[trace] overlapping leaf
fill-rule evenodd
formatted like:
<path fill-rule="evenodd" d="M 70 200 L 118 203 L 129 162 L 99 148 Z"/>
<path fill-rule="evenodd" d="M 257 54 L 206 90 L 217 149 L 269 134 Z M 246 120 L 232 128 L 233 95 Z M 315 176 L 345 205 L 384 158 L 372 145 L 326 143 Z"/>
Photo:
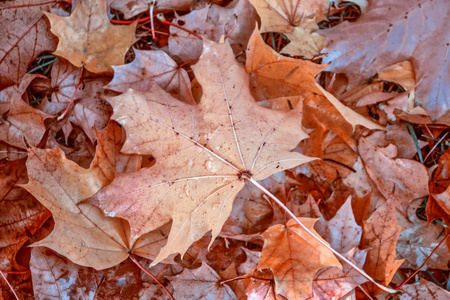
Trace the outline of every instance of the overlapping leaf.
<path fill-rule="evenodd" d="M 131 45 L 136 41 L 135 32 L 136 23 L 125 26 L 115 26 L 110 23 L 107 13 L 106 0 L 86 0 L 84 1 L 79 1 L 70 17 L 62 17 L 46 13 L 51 25 L 51 30 L 59 39 L 58 46 L 54 54 L 65 58 L 78 67 L 84 67 L 88 70 L 96 73 L 112 71 L 111 65 L 119 65 L 123 64 L 125 55 Z"/>
<path fill-rule="evenodd" d="M 107 213 L 122 217 L 130 221 L 133 240 L 145 233 L 162 225 L 172 219 L 173 223 L 168 242 L 154 263 L 159 262 L 170 254 L 178 252 L 183 254 L 192 243 L 211 230 L 214 240 L 231 211 L 234 198 L 243 185 L 245 179 L 261 180 L 274 173 L 312 160 L 313 159 L 291 151 L 306 134 L 301 129 L 300 107 L 288 113 L 273 111 L 260 107 L 250 95 L 246 72 L 236 61 L 229 45 L 205 41 L 204 50 L 199 62 L 193 67 L 196 77 L 202 86 L 203 96 L 198 106 L 191 106 L 176 100 L 156 85 L 147 94 L 131 90 L 110 100 L 114 110 L 114 117 L 127 131 L 127 139 L 122 151 L 129 153 L 153 154 L 157 163 L 151 168 L 142 170 L 136 173 L 117 176 L 113 183 L 99 192 L 95 198 L 97 204 Z"/>
<path fill-rule="evenodd" d="M 324 50 L 328 55 L 324 62 L 333 62 L 328 69 L 335 72 L 345 72 L 349 77 L 350 81 L 355 85 L 359 82 L 372 76 L 383 68 L 404 60 L 411 60 L 415 70 L 417 86 L 416 101 L 422 105 L 433 118 L 439 118 L 450 109 L 449 92 L 450 73 L 449 62 L 450 35 L 446 27 L 446 21 L 450 13 L 450 7 L 447 0 L 412 0 L 405 3 L 394 0 L 371 1 L 369 9 L 356 23 L 345 22 L 326 31 L 321 31 L 330 42 L 329 47 Z"/>

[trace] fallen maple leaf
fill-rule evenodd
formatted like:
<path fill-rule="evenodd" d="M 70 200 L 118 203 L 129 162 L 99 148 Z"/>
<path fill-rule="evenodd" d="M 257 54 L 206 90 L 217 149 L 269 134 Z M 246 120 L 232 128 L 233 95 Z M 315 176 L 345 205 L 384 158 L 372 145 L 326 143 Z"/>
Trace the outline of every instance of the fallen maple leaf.
<path fill-rule="evenodd" d="M 121 11 L 126 19 L 132 18 L 134 16 L 146 11 L 150 11 L 152 4 L 154 7 L 153 12 L 168 11 L 189 11 L 192 4 L 194 4 L 195 0 L 166 0 L 162 1 L 148 0 L 107 0 L 111 8 Z"/>
<path fill-rule="evenodd" d="M 396 244 L 402 228 L 396 223 L 395 202 L 389 199 L 384 205 L 380 207 L 364 222 L 363 231 L 363 239 L 362 243 L 363 249 L 369 249 L 364 266 L 364 270 L 376 280 L 384 285 L 389 283 L 397 270 L 404 261 L 396 259 Z M 382 291 L 376 287 L 371 283 L 367 283 L 363 286 L 371 295 L 375 296 Z"/>
<path fill-rule="evenodd" d="M 25 92 L 26 89 L 35 76 L 33 75 L 27 74 L 22 81 L 19 86 L 14 85 L 0 91 L 0 140 L 5 142 L 13 146 L 21 148 L 25 148 L 25 142 L 36 147 L 40 141 L 46 130 L 44 123 L 44 120 L 50 116 L 34 108 L 22 100 L 22 96 Z"/>
<path fill-rule="evenodd" d="M 0 160 L 0 234 L 1 238 L 0 249 L 0 270 L 7 271 L 14 269 L 21 270 L 20 264 L 16 261 L 16 257 L 20 249 L 29 239 L 29 234 L 34 234 L 51 215 L 49 211 L 38 202 L 35 198 L 22 188 L 15 186 L 18 183 L 22 183 L 26 182 L 26 169 L 25 165 L 26 157 L 15 161 Z"/>
<path fill-rule="evenodd" d="M 308 298 L 308 300 L 316 300 L 339 299 L 359 286 L 368 280 L 349 266 L 344 264 L 342 270 L 336 267 L 329 267 L 318 271 L 314 278 L 313 285 L 313 297 Z M 343 255 L 361 267 L 363 265 L 367 254 L 367 250 L 360 250 L 355 248 Z"/>
<path fill-rule="evenodd" d="M 332 63 L 328 69 L 334 72 L 345 72 L 349 77 L 350 82 L 355 85 L 362 80 L 369 78 L 384 68 L 400 61 L 411 60 L 415 70 L 417 86 L 416 91 L 416 102 L 420 103 L 435 120 L 443 115 L 450 109 L 449 92 L 450 69 L 448 65 L 449 41 L 449 32 L 446 28 L 446 17 L 450 12 L 450 7 L 447 0 L 414 0 L 403 3 L 393 0 L 371 1 L 369 9 L 359 20 L 353 23 L 344 22 L 337 26 L 327 30 L 321 31 L 330 42 L 329 48 L 322 50 L 329 55 L 323 61 Z"/>
<path fill-rule="evenodd" d="M 413 200 L 418 198 L 427 196 L 429 194 L 428 185 L 428 176 L 426 168 L 420 163 L 413 160 L 401 158 L 396 158 L 397 154 L 397 149 L 393 143 L 385 147 L 379 145 L 380 135 L 384 143 L 384 132 L 377 132 L 366 138 L 361 137 L 358 146 L 358 151 L 364 163 L 365 168 L 367 172 L 385 198 L 395 197 L 397 206 L 403 213 L 406 213 L 406 209 Z"/>
<path fill-rule="evenodd" d="M 174 286 L 175 288 L 174 298 L 182 300 L 199 299 L 211 299 L 236 300 L 238 299 L 230 287 L 226 284 L 221 284 L 220 276 L 210 267 L 203 262 L 200 268 L 192 270 L 186 269 L 180 274 L 169 278 Z"/>
<path fill-rule="evenodd" d="M 130 88 L 141 91 L 148 91 L 150 87 L 150 82 L 155 82 L 161 87 L 175 97 L 189 104 L 196 104 L 192 95 L 191 88 L 191 83 L 187 72 L 176 63 L 168 54 L 163 51 L 143 51 L 134 49 L 135 55 L 135 59 L 129 64 L 121 66 L 113 66 L 114 72 L 113 80 L 104 87 L 119 92 L 125 92 Z"/>
<path fill-rule="evenodd" d="M 292 218 L 286 225 L 274 225 L 262 234 L 265 240 L 260 260 L 258 264 L 258 269 L 270 268 L 274 274 L 276 285 L 276 292 L 290 299 L 303 299 L 312 295 L 312 283 L 315 273 L 320 269 L 324 267 L 334 266 L 342 268 L 342 266 L 330 250 L 326 248 L 302 229 Z M 298 218 L 304 225 L 313 232 L 318 235 L 313 228 L 316 219 Z"/>
<path fill-rule="evenodd" d="M 44 247 L 36 247 L 31 250 L 30 268 L 32 276 L 34 293 L 35 299 L 41 300 L 48 299 L 92 299 L 92 294 L 99 299 L 138 299 L 147 289 L 156 284 L 144 281 L 141 276 L 140 271 L 132 261 L 126 261 L 112 268 L 105 270 L 98 271 L 91 268 L 80 266 Z M 158 299 L 166 299 L 160 290 Z"/>
<path fill-rule="evenodd" d="M 408 209 L 408 218 L 397 213 L 397 222 L 402 228 L 397 244 L 396 249 L 399 256 L 405 260 L 401 268 L 410 269 L 418 269 L 429 256 L 432 255 L 424 267 L 420 270 L 431 269 L 449 270 L 450 255 L 447 244 L 442 245 L 431 255 L 442 238 L 442 226 L 434 222 L 429 223 L 425 220 L 418 219 L 417 212 L 421 205 L 424 199 L 416 199 Z"/>
<path fill-rule="evenodd" d="M 248 40 L 255 26 L 256 13 L 253 7 L 248 0 L 240 0 L 227 7 L 222 7 L 214 4 L 199 10 L 195 10 L 186 15 L 175 18 L 172 22 L 176 24 L 184 24 L 183 28 L 214 41 L 218 42 L 223 35 L 226 36 L 235 54 L 237 55 L 246 49 Z M 189 33 L 174 26 L 170 26 L 169 49 L 170 55 L 177 56 L 184 62 L 197 59 L 202 52 L 203 46 L 202 40 Z"/>
<path fill-rule="evenodd" d="M 314 32 L 318 27 L 316 22 L 324 18 L 329 7 L 329 2 L 326 0 L 290 0 L 286 1 L 282 0 L 249 0 L 255 7 L 262 20 L 261 28 L 261 32 L 278 32 L 285 33 L 291 42 L 279 52 L 294 55 L 299 55 L 311 58 L 327 45 L 326 39 L 319 34 Z"/>
<path fill-rule="evenodd" d="M 197 106 L 191 106 L 176 100 L 156 85 L 147 94 L 132 90 L 109 100 L 114 108 L 114 118 L 126 129 L 127 139 L 122 151 L 126 153 L 152 154 L 156 159 L 156 165 L 133 174 L 119 174 L 113 182 L 98 193 L 93 199 L 105 213 L 122 217 L 130 221 L 132 241 L 172 219 L 173 223 L 167 244 L 152 264 L 157 263 L 172 253 L 184 254 L 188 247 L 211 229 L 213 242 L 231 211 L 234 198 L 247 180 L 254 183 L 275 173 L 309 161 L 313 159 L 291 151 L 306 135 L 301 128 L 300 106 L 295 110 L 288 113 L 279 112 L 260 107 L 252 98 L 247 83 L 247 73 L 236 61 L 229 45 L 205 41 L 204 50 L 199 62 L 192 68 L 203 89 L 202 99 Z"/>
<path fill-rule="evenodd" d="M 446 290 L 441 288 L 435 284 L 420 277 L 420 281 L 417 283 L 405 285 L 399 289 L 402 293 L 399 297 L 400 300 L 419 299 L 435 300 L 446 299 L 450 298 L 450 292 Z"/>
<path fill-rule="evenodd" d="M 276 52 L 264 42 L 260 34 L 259 30 L 255 28 L 248 43 L 247 50 L 246 70 L 250 75 L 250 85 L 252 89 L 252 94 L 257 101 L 272 100 L 273 105 L 277 105 L 275 108 L 284 104 L 289 111 L 288 100 L 283 102 L 280 98 L 285 97 L 289 99 L 299 95 L 305 97 L 314 93 L 320 93 L 320 90 L 316 88 L 314 77 L 327 67 L 309 61 L 289 58 L 282 56 Z M 296 107 L 297 103 L 291 100 L 291 106 Z M 274 102 L 282 102 L 282 104 L 275 104 Z"/>
<path fill-rule="evenodd" d="M 90 71 L 95 73 L 108 72 L 112 72 L 111 65 L 120 65 L 124 63 L 124 58 L 127 51 L 136 40 L 135 35 L 136 23 L 125 26 L 115 26 L 110 23 L 107 13 L 106 0 L 86 0 L 79 1 L 70 17 L 62 17 L 46 13 L 51 25 L 51 30 L 59 39 L 58 46 L 54 54 L 65 58 L 78 67 L 83 67 Z"/>
<path fill-rule="evenodd" d="M 66 142 L 73 129 L 73 125 L 80 126 L 92 142 L 96 142 L 96 135 L 95 130 L 105 128 L 112 113 L 112 108 L 102 99 L 113 93 L 103 89 L 103 87 L 109 80 L 105 78 L 92 78 L 91 74 L 85 74 L 82 87 L 76 90 L 79 78 L 80 70 L 63 59 L 60 59 L 53 64 L 51 74 L 51 82 L 47 84 L 47 92 L 51 93 L 51 100 L 44 99 L 37 107 L 39 109 L 51 115 L 55 115 L 59 114 L 66 109 L 75 93 L 74 99 L 75 103 L 69 117 L 64 119 L 53 125 L 53 129 L 57 131 L 62 127 Z"/>
<path fill-rule="evenodd" d="M 55 49 L 56 45 L 56 40 L 50 35 L 48 23 L 44 20 L 42 11 L 50 9 L 51 3 L 47 2 L 37 5 L 35 0 L 17 0 L 13 1 L 0 1 L 0 22 L 4 25 L 0 27 L 0 89 L 1 89 L 13 84 L 19 84 L 29 67 L 29 64 L 40 54 L 45 51 L 51 51 Z"/>

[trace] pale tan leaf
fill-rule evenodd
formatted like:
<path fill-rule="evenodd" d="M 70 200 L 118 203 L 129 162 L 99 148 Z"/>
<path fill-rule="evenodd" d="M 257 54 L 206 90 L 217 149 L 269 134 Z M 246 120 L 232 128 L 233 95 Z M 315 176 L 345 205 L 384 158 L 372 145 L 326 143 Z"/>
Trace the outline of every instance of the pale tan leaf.
<path fill-rule="evenodd" d="M 124 63 L 124 57 L 127 51 L 136 40 L 134 32 L 135 32 L 136 23 L 125 26 L 115 26 L 110 23 L 107 13 L 106 0 L 86 0 L 79 1 L 70 17 L 62 17 L 46 13 L 51 25 L 51 30 L 59 39 L 58 46 L 54 54 L 65 58 L 78 67 L 83 67 L 90 71 L 95 73 L 108 72 L 112 72 L 111 65 L 120 65 Z"/>
<path fill-rule="evenodd" d="M 98 146 L 96 155 L 89 169 L 85 169 L 66 159 L 63 152 L 58 148 L 47 150 L 33 148 L 29 149 L 27 164 L 29 183 L 21 186 L 32 194 L 45 206 L 52 212 L 55 223 L 55 228 L 49 236 L 43 240 L 34 244 L 34 246 L 46 246 L 67 257 L 75 263 L 100 269 L 111 267 L 128 258 L 128 239 L 126 235 L 128 224 L 123 220 L 105 217 L 99 209 L 82 201 L 92 196 L 102 187 L 108 184 L 115 176 L 115 149 L 113 145 L 105 143 Z"/>
<path fill-rule="evenodd" d="M 290 299 L 302 299 L 312 295 L 312 284 L 313 278 L 317 271 L 324 267 L 334 266 L 342 268 L 342 266 L 330 250 L 326 248 L 299 226 L 293 219 L 288 221 L 287 226 L 281 224 L 273 226 L 263 233 L 265 241 L 258 268 L 270 268 L 274 274 L 276 285 L 276 292 Z M 317 236 L 318 235 L 313 228 L 316 219 L 299 218 L 302 223 Z"/>
<path fill-rule="evenodd" d="M 306 19 L 311 19 L 315 18 L 319 20 L 326 16 L 326 12 L 329 6 L 329 0 L 289 0 L 285 1 L 281 0 L 250 0 L 256 9 L 262 20 L 261 32 L 281 32 L 286 33 L 292 31 L 294 27 L 302 26 L 302 22 Z"/>
<path fill-rule="evenodd" d="M 172 253 L 184 253 L 193 242 L 199 239 L 207 232 L 212 230 L 212 242 L 219 233 L 231 210 L 234 197 L 243 186 L 246 179 L 262 180 L 274 173 L 314 159 L 291 151 L 306 135 L 301 128 L 300 107 L 288 113 L 269 110 L 259 106 L 250 95 L 247 72 L 236 61 L 229 45 L 205 41 L 204 51 L 199 61 L 193 68 L 195 75 L 202 86 L 203 96 L 199 104 L 194 107 L 176 100 L 156 85 L 152 86 L 152 91 L 145 93 L 131 90 L 110 100 L 114 108 L 114 117 L 127 131 L 127 139 L 122 151 L 129 153 L 151 154 L 157 159 L 154 166 L 136 173 L 117 176 L 113 183 L 98 193 L 94 200 L 107 214 L 111 213 L 129 220 L 132 228 L 132 241 L 136 240 L 139 236 L 173 220 L 168 242 L 153 263 L 157 263 Z"/>

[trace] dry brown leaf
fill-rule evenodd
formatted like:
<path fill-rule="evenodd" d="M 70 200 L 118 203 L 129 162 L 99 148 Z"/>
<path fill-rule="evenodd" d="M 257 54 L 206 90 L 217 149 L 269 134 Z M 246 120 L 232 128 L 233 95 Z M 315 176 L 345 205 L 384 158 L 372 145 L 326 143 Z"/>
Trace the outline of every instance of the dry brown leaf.
<path fill-rule="evenodd" d="M 121 11 L 124 15 L 126 19 L 129 19 L 136 15 L 143 12 L 149 11 L 151 3 L 149 0 L 107 0 L 111 8 Z M 155 1 L 154 8 L 153 12 L 170 11 L 189 11 L 190 7 L 194 4 L 195 0 L 165 0 L 163 1 Z"/>
<path fill-rule="evenodd" d="M 305 97 L 311 94 L 320 92 L 316 87 L 314 77 L 326 68 L 326 66 L 315 64 L 309 61 L 289 58 L 280 55 L 271 48 L 263 41 L 257 28 L 256 27 L 248 42 L 247 51 L 246 69 L 250 76 L 250 83 L 252 90 L 252 94 L 257 101 L 268 100 L 275 102 L 274 98 L 301 96 Z M 297 103 L 291 101 L 292 106 L 296 107 Z"/>
<path fill-rule="evenodd" d="M 14 161 L 0 160 L 0 235 L 1 239 L 0 244 L 0 269 L 4 271 L 9 271 L 13 269 L 20 270 L 21 268 L 15 260 L 20 248 L 28 241 L 30 234 L 34 234 L 51 215 L 49 211 L 44 207 L 33 197 L 29 193 L 15 185 L 19 183 L 25 183 L 27 178 L 25 164 L 26 158 Z"/>
<path fill-rule="evenodd" d="M 359 245 L 362 231 L 361 227 L 356 224 L 352 209 L 351 200 L 350 196 L 345 203 L 341 207 L 333 218 L 320 223 L 316 227 L 318 232 L 330 245 L 334 249 L 341 253 L 346 253 Z"/>
<path fill-rule="evenodd" d="M 238 299 L 230 287 L 226 284 L 220 284 L 220 276 L 210 267 L 203 262 L 200 268 L 192 270 L 186 269 L 180 274 L 169 278 L 174 286 L 175 287 L 174 298 L 178 300 L 205 299 L 237 300 Z"/>
<path fill-rule="evenodd" d="M 219 6 L 214 4 L 203 8 L 199 10 L 195 10 L 188 14 L 183 16 L 177 16 L 172 22 L 176 24 L 184 24 L 183 28 L 187 29 L 199 35 L 211 40 L 218 42 L 222 36 L 228 36 L 227 40 L 230 44 L 235 54 L 238 55 L 246 49 L 248 40 L 255 26 L 256 13 L 253 7 L 248 0 L 240 0 L 225 7 Z M 181 29 L 171 26 L 170 28 L 169 47 L 169 51 L 172 56 L 178 56 L 182 61 L 186 62 L 197 59 L 201 55 L 203 47 L 202 40 Z"/>
<path fill-rule="evenodd" d="M 302 26 L 301 25 L 305 18 L 315 18 L 319 20 L 325 17 L 329 6 L 328 0 L 303 0 L 305 1 L 293 0 L 284 1 L 280 0 L 251 0 L 251 2 L 255 7 L 262 20 L 261 32 L 281 32 L 286 33 L 292 31 L 294 27 Z"/>
<path fill-rule="evenodd" d="M 135 55 L 135 59 L 129 64 L 121 66 L 113 66 L 114 72 L 113 80 L 104 87 L 119 92 L 125 92 L 130 88 L 141 91 L 149 91 L 151 82 L 155 82 L 174 97 L 190 104 L 196 104 L 192 95 L 190 80 L 186 70 L 178 66 L 176 62 L 167 54 L 163 51 L 145 51 L 134 49 Z"/>
<path fill-rule="evenodd" d="M 22 95 L 34 77 L 33 75 L 27 74 L 22 81 L 19 86 L 14 85 L 0 91 L 0 140 L 1 140 L 13 146 L 21 148 L 25 148 L 25 139 L 28 144 L 34 146 L 38 145 L 46 129 L 43 121 L 50 116 L 34 108 L 26 103 L 22 99 Z"/>
<path fill-rule="evenodd" d="M 127 139 L 122 151 L 126 153 L 152 154 L 157 160 L 153 167 L 131 174 L 118 175 L 113 183 L 98 193 L 94 199 L 106 214 L 113 214 L 129 220 L 132 228 L 132 241 L 136 240 L 139 236 L 160 226 L 172 219 L 173 223 L 168 242 L 153 263 L 157 263 L 172 253 L 184 253 L 192 243 L 211 230 L 213 242 L 231 211 L 234 198 L 247 180 L 261 180 L 275 173 L 309 161 L 313 159 L 291 151 L 306 134 L 302 131 L 299 109 L 286 113 L 269 110 L 259 106 L 250 95 L 247 73 L 236 61 L 229 45 L 205 41 L 204 51 L 199 61 L 193 68 L 195 75 L 203 89 L 203 97 L 198 105 L 192 106 L 176 100 L 156 85 L 147 94 L 132 90 L 109 100 L 114 108 L 114 118 L 126 129 Z"/>
<path fill-rule="evenodd" d="M 265 241 L 258 267 L 259 269 L 270 268 L 274 274 L 276 285 L 276 292 L 290 299 L 302 299 L 312 295 L 312 284 L 313 278 L 317 271 L 324 267 L 334 266 L 342 268 L 342 266 L 333 254 L 333 253 L 304 231 L 292 218 L 286 225 L 275 225 L 271 227 L 263 234 Z M 302 223 L 309 229 L 318 236 L 313 227 L 316 219 L 299 218 Z"/>
<path fill-rule="evenodd" d="M 44 1 L 43 0 L 41 5 L 36 5 L 36 0 L 17 0 L 13 1 L 0 1 L 0 23 L 4 26 L 0 26 L 0 90 L 13 84 L 19 84 L 26 72 L 31 62 L 35 60 L 38 55 L 45 51 L 53 51 L 56 47 L 56 39 L 50 34 L 48 24 L 43 16 L 42 11 L 48 10 L 52 4 Z"/>
<path fill-rule="evenodd" d="M 286 54 L 292 56 L 302 56 L 306 58 L 311 59 L 317 54 L 325 47 L 328 45 L 327 39 L 315 31 L 319 29 L 315 19 L 307 19 L 302 22 L 301 27 L 294 27 L 292 31 L 285 33 L 286 37 L 290 40 L 289 44 L 280 50 L 280 53 Z"/>
<path fill-rule="evenodd" d="M 59 39 L 58 46 L 54 54 L 65 58 L 77 67 L 83 67 L 90 71 L 95 73 L 108 72 L 113 72 L 111 65 L 120 65 L 124 63 L 124 58 L 127 51 L 136 40 L 135 35 L 136 23 L 125 26 L 115 26 L 110 23 L 107 13 L 106 0 L 86 0 L 79 1 L 70 17 L 62 17 L 46 13 L 51 25 L 51 30 Z"/>
<path fill-rule="evenodd" d="M 323 89 L 320 85 L 316 83 L 316 86 L 331 103 L 339 112 L 343 116 L 347 122 L 351 124 L 354 129 L 357 125 L 361 125 L 365 127 L 370 129 L 374 129 L 385 130 L 384 128 L 371 121 L 370 121 L 343 104 L 336 98 L 330 93 Z"/>
<path fill-rule="evenodd" d="M 57 131 L 62 127 L 66 142 L 73 129 L 73 125 L 81 127 L 93 144 L 96 140 L 95 129 L 101 129 L 105 128 L 109 121 L 113 109 L 103 100 L 106 96 L 112 94 L 102 88 L 109 80 L 105 78 L 92 78 L 88 72 L 84 73 L 84 77 L 82 82 L 82 86 L 76 91 L 75 90 L 78 83 L 80 70 L 63 59 L 59 59 L 52 67 L 51 76 L 51 81 L 48 85 L 48 92 L 51 92 L 51 100 L 44 99 L 37 107 L 39 109 L 51 115 L 55 116 L 61 113 L 66 109 L 75 93 L 74 104 L 71 108 L 70 116 L 53 125 L 53 130 Z"/>
<path fill-rule="evenodd" d="M 384 205 L 380 207 L 364 222 L 363 231 L 363 238 L 362 243 L 363 249 L 368 249 L 367 257 L 364 266 L 364 270 L 378 282 L 384 285 L 389 283 L 397 270 L 403 262 L 403 260 L 397 260 L 396 255 L 396 244 L 402 228 L 397 224 L 395 203 L 389 199 Z M 382 291 L 371 283 L 368 283 L 363 286 L 374 297 Z"/>
<path fill-rule="evenodd" d="M 308 298 L 308 300 L 318 300 L 339 299 L 368 280 L 345 263 L 342 270 L 336 267 L 329 267 L 318 271 L 314 279 L 313 286 L 313 297 Z M 355 248 L 344 254 L 344 256 L 359 266 L 364 265 L 367 253 L 367 251 Z"/>
<path fill-rule="evenodd" d="M 326 39 L 318 33 L 312 32 L 318 28 L 317 22 L 324 18 L 329 7 L 329 2 L 325 0 L 249 0 L 255 7 L 262 20 L 261 28 L 261 32 L 279 32 L 286 33 L 291 41 L 291 43 L 281 50 L 281 53 L 286 53 L 292 55 L 297 55 L 311 58 L 321 50 L 327 43 Z"/>
<path fill-rule="evenodd" d="M 397 158 L 397 149 L 394 144 L 384 146 L 379 144 L 379 136 L 384 135 L 382 132 L 377 132 L 366 138 L 361 137 L 359 141 L 358 148 L 359 153 L 364 163 L 365 168 L 367 172 L 385 198 L 395 197 L 398 208 L 405 213 L 409 203 L 415 199 L 429 195 L 428 184 L 428 175 L 425 166 L 418 162 L 413 160 L 401 158 Z"/>
<path fill-rule="evenodd" d="M 134 263 L 130 261 L 126 261 L 119 265 L 107 270 L 97 271 L 91 268 L 76 265 L 66 258 L 56 254 L 52 251 L 48 249 L 39 247 L 32 250 L 31 254 L 30 267 L 32 275 L 34 295 L 36 300 L 61 299 L 92 299 L 93 294 L 97 299 L 138 299 L 150 285 L 156 285 L 156 283 L 145 282 L 142 278 L 139 270 Z M 153 296 L 166 300 L 167 294 L 159 287 Z"/>
<path fill-rule="evenodd" d="M 435 284 L 422 278 L 421 277 L 419 283 L 409 284 L 405 285 L 399 289 L 402 293 L 399 297 L 400 300 L 421 299 L 433 300 L 450 299 L 450 292 L 441 288 Z"/>
<path fill-rule="evenodd" d="M 399 256 L 405 260 L 401 268 L 410 269 L 418 269 L 430 255 L 444 236 L 442 234 L 443 226 L 433 222 L 428 225 L 426 220 L 422 220 L 417 217 L 417 212 L 423 201 L 422 199 L 416 199 L 408 209 L 408 218 L 397 213 L 397 223 L 403 228 L 398 240 L 396 250 Z M 434 269 L 449 270 L 450 253 L 447 246 L 444 242 L 430 258 L 421 270 L 430 269 Z"/>
<path fill-rule="evenodd" d="M 85 266 L 89 266 L 99 269 L 111 267 L 121 262 L 127 258 L 128 240 L 126 236 L 127 224 L 121 219 L 104 217 L 99 209 L 91 205 L 81 202 L 95 194 L 101 187 L 108 184 L 115 176 L 115 147 L 110 143 L 98 144 L 96 155 L 89 169 L 85 169 L 66 159 L 62 151 L 58 148 L 47 150 L 33 148 L 29 149 L 27 164 L 29 183 L 21 186 L 32 194 L 45 206 L 52 212 L 55 223 L 55 228 L 47 238 L 34 244 L 34 246 L 46 246 L 67 257 L 73 262 Z"/>
<path fill-rule="evenodd" d="M 371 77 L 383 68 L 405 60 L 411 60 L 415 70 L 417 86 L 416 91 L 416 102 L 420 103 L 428 112 L 433 119 L 439 118 L 447 112 L 450 107 L 448 86 L 450 77 L 450 69 L 448 65 L 449 37 L 449 32 L 446 28 L 446 17 L 450 12 L 450 7 L 447 0 L 411 0 L 403 4 L 395 0 L 372 1 L 368 11 L 354 23 L 344 22 L 337 26 L 321 32 L 330 42 L 330 47 L 323 50 L 328 53 L 325 62 L 332 62 L 329 69 L 334 72 L 345 72 L 349 77 L 350 82 L 355 86 L 361 81 Z"/>

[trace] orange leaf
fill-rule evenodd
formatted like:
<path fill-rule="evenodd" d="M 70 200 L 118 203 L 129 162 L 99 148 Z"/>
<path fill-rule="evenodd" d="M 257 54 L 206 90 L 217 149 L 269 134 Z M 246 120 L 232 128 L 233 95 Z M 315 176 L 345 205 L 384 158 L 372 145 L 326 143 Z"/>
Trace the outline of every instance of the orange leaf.
<path fill-rule="evenodd" d="M 293 219 L 288 221 L 287 226 L 283 225 L 277 225 L 273 226 L 263 233 L 265 241 L 258 268 L 270 268 L 274 274 L 276 285 L 276 292 L 290 299 L 302 299 L 312 295 L 312 286 L 313 278 L 317 271 L 324 267 L 334 266 L 342 268 L 342 266 L 330 250 L 326 248 L 302 229 Z M 317 232 L 313 228 L 316 219 L 303 218 L 299 218 L 302 223 L 318 236 Z"/>

